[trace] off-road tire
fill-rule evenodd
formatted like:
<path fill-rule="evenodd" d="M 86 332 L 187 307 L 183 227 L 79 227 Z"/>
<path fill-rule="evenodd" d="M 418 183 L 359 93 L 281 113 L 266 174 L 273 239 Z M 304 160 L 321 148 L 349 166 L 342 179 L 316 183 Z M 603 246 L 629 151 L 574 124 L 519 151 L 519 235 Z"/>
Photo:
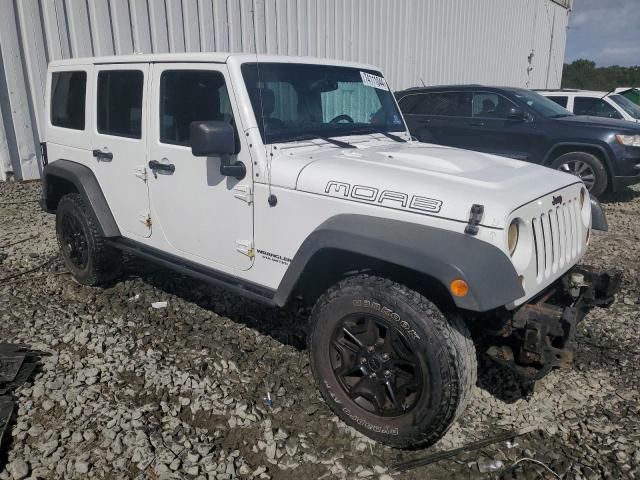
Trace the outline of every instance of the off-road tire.
<path fill-rule="evenodd" d="M 101 233 L 93 212 L 82 196 L 76 193 L 64 195 L 57 206 L 56 215 L 56 231 L 58 243 L 64 260 L 67 267 L 75 280 L 82 285 L 93 286 L 103 285 L 113 280 L 120 272 L 122 260 L 121 252 L 113 247 L 106 245 L 105 240 Z M 65 227 L 70 221 L 79 227 L 79 233 L 86 243 L 86 261 L 79 267 L 70 256 L 64 244 Z M 64 221 L 67 216 L 69 217 L 67 222 Z"/>
<path fill-rule="evenodd" d="M 570 152 L 562 155 L 557 158 L 551 163 L 551 167 L 561 171 L 566 171 L 560 168 L 564 164 L 574 162 L 581 162 L 585 164 L 593 171 L 595 177 L 592 187 L 588 189 L 590 193 L 596 197 L 599 197 L 606 190 L 608 183 L 608 175 L 606 167 L 598 157 L 589 153 L 577 151 L 579 152 Z"/>
<path fill-rule="evenodd" d="M 477 363 L 475 347 L 465 324 L 460 317 L 454 314 L 447 317 L 425 296 L 391 280 L 369 275 L 356 275 L 348 278 L 331 287 L 318 299 L 311 313 L 308 343 L 311 369 L 321 394 L 332 411 L 346 423 L 373 439 L 389 446 L 403 448 L 428 446 L 438 441 L 446 432 L 466 407 L 477 378 Z M 335 330 L 346 319 L 355 315 L 371 315 L 381 318 L 405 334 L 405 340 L 421 363 L 429 385 L 411 411 L 397 416 L 379 416 L 365 409 L 349 397 L 333 369 L 331 356 L 340 357 L 332 345 Z"/>

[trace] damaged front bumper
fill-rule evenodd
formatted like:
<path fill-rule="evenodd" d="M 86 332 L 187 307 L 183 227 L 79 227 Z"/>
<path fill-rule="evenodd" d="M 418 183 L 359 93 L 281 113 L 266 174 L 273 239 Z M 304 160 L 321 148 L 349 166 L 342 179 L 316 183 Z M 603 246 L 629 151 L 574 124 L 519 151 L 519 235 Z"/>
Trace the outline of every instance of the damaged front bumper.
<path fill-rule="evenodd" d="M 614 301 L 615 294 L 619 289 L 622 277 L 622 269 L 612 269 L 601 271 L 588 267 L 575 267 L 534 299 L 502 319 L 500 329 L 492 335 L 485 353 L 493 360 L 515 370 L 519 375 L 534 380 L 541 378 L 554 368 L 566 367 L 572 365 L 574 353 L 569 346 L 575 334 L 577 325 L 594 306 L 607 307 Z"/>

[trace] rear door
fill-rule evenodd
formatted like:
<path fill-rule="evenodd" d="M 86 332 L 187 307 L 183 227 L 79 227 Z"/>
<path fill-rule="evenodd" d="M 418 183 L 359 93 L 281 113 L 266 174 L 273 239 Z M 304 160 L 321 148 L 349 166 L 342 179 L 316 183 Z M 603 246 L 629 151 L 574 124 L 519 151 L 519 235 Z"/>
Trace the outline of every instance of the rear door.
<path fill-rule="evenodd" d="M 145 170 L 147 143 L 146 131 L 145 104 L 149 87 L 149 64 L 120 64 L 116 65 L 96 65 L 95 70 L 96 94 L 95 99 L 95 118 L 92 147 L 94 162 L 94 170 L 123 237 L 140 237 L 145 238 L 151 236 L 151 226 L 149 214 L 149 200 Z"/>
<path fill-rule="evenodd" d="M 543 140 L 534 121 L 509 118 L 508 112 L 513 108 L 520 108 L 517 104 L 499 93 L 486 91 L 473 91 L 473 119 L 469 124 L 472 129 L 471 135 L 475 143 L 475 150 L 508 157 L 520 160 L 532 160 L 536 147 L 536 142 Z"/>
<path fill-rule="evenodd" d="M 467 122 L 471 120 L 471 92 L 453 91 L 432 92 L 410 94 L 402 98 L 399 104 L 404 114 L 411 133 L 423 142 L 432 143 L 463 148 L 472 148 L 472 140 L 466 134 L 468 129 Z"/>

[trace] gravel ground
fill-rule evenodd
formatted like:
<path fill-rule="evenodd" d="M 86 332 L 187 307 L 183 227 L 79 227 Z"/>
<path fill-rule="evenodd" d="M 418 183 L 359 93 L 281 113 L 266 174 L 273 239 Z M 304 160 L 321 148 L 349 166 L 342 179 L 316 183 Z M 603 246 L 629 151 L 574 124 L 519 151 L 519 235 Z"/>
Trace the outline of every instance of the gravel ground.
<path fill-rule="evenodd" d="M 54 218 L 41 212 L 36 202 L 41 187 L 36 183 L 0 183 L 0 341 L 21 342 L 46 353 L 36 377 L 17 391 L 19 410 L 1 478 L 134 478 L 263 479 L 372 478 L 379 479 L 522 478 L 611 479 L 640 477 L 640 378 L 638 244 L 640 237 L 640 189 L 628 189 L 605 203 L 611 232 L 596 235 L 585 263 L 626 268 L 623 290 L 611 309 L 595 309 L 579 327 L 575 368 L 553 372 L 531 389 L 524 387 L 510 373 L 481 361 L 478 383 L 467 411 L 439 444 L 424 451 L 402 452 L 377 445 L 340 422 L 323 403 L 312 382 L 304 342 L 305 311 L 302 307 L 276 311 L 131 258 L 127 261 L 123 276 L 108 289 L 84 288 L 71 280 L 58 256 L 54 232 Z M 401 474 L 389 474 L 389 465 L 396 460 L 416 458 L 529 425 L 540 429 L 517 439 L 516 445 L 503 443 Z M 487 459 L 501 461 L 505 467 L 493 473 L 478 472 Z M 151 303 L 165 300 L 168 307 L 155 309 Z M 48 263 L 23 276 L 6 278 Z M 273 405 L 264 401 L 269 392 Z"/>

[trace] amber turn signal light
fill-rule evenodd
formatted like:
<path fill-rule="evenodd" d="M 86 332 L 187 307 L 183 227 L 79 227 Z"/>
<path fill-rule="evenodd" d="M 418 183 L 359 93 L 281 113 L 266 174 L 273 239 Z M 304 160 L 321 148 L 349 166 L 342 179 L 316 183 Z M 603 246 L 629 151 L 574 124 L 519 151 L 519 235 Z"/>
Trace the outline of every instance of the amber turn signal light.
<path fill-rule="evenodd" d="M 450 286 L 450 290 L 453 295 L 457 297 L 463 297 L 467 295 L 469 290 L 468 284 L 464 280 L 456 279 L 451 282 Z"/>

